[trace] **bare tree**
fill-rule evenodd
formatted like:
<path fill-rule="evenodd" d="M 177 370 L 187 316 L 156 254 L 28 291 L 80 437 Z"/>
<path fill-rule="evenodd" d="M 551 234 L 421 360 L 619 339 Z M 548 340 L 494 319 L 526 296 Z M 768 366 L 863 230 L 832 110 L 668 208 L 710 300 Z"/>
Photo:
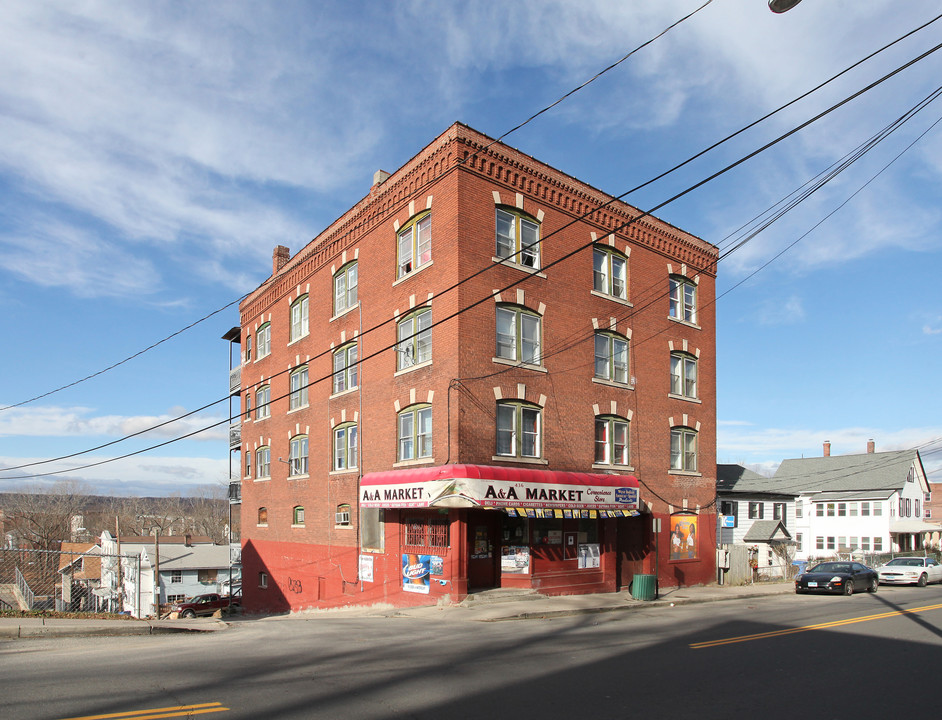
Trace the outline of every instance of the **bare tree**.
<path fill-rule="evenodd" d="M 199 486 L 194 494 L 186 499 L 188 507 L 187 517 L 189 530 L 195 535 L 209 536 L 216 544 L 224 544 L 228 542 L 228 486 L 221 484 Z"/>

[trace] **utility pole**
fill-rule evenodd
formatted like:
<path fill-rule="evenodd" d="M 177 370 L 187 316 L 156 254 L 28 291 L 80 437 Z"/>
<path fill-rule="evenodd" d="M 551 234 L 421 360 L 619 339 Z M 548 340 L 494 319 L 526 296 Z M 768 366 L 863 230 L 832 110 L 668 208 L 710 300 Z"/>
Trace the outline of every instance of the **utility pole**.
<path fill-rule="evenodd" d="M 115 521 L 117 556 L 116 560 L 117 568 L 117 610 L 119 613 L 123 611 L 123 587 L 122 576 L 121 553 L 120 528 L 119 521 L 119 516 L 115 515 Z"/>
<path fill-rule="evenodd" d="M 154 576 L 154 615 L 155 619 L 159 619 L 160 595 L 159 568 L 159 535 L 160 529 L 158 526 L 155 530 L 155 553 Z"/>

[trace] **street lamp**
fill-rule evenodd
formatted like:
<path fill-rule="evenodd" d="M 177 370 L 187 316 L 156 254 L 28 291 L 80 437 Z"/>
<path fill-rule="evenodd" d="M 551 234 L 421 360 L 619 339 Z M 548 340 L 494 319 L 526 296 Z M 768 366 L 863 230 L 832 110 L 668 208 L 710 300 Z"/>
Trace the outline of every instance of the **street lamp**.
<path fill-rule="evenodd" d="M 769 9 L 775 13 L 783 13 L 795 7 L 802 0 L 769 0 Z"/>

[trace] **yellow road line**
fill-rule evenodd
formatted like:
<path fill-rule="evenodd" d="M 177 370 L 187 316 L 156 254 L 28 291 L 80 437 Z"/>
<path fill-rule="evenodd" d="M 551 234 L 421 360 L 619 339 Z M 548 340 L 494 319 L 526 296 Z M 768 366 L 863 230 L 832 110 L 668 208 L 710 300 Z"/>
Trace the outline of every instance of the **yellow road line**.
<path fill-rule="evenodd" d="M 139 720 L 158 720 L 164 718 L 170 718 L 225 711 L 230 710 L 219 702 L 158 708 L 144 710 L 66 718 L 62 720 L 110 720 L 114 719 Z"/>
<path fill-rule="evenodd" d="M 857 623 L 883 619 L 891 617 L 918 613 L 942 608 L 942 604 L 937 604 L 912 609 L 892 611 L 866 616 L 779 630 L 742 636 L 690 644 L 690 649 L 702 649 L 749 641 L 776 637 L 814 630 L 827 629 Z"/>

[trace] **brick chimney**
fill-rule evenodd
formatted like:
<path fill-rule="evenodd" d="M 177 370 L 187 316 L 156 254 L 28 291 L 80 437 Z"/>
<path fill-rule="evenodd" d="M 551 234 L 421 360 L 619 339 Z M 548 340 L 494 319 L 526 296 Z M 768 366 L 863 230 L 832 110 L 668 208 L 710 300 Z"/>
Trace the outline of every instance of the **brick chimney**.
<path fill-rule="evenodd" d="M 829 457 L 830 455 L 831 445 L 830 441 L 824 441 L 823 446 L 823 456 L 825 457 Z"/>
<path fill-rule="evenodd" d="M 192 538 L 191 534 L 187 533 L 184 537 L 184 543 L 186 547 L 191 547 L 192 545 Z"/>
<path fill-rule="evenodd" d="M 281 245 L 275 247 L 273 254 L 273 275 L 277 274 L 279 270 L 286 265 L 290 258 L 290 249 Z"/>
<path fill-rule="evenodd" d="M 383 183 L 390 177 L 390 173 L 381 169 L 375 172 L 373 178 L 373 188 Z"/>
<path fill-rule="evenodd" d="M 875 451 L 875 444 L 873 439 L 869 439 L 867 443 L 867 453 L 872 455 Z"/>

